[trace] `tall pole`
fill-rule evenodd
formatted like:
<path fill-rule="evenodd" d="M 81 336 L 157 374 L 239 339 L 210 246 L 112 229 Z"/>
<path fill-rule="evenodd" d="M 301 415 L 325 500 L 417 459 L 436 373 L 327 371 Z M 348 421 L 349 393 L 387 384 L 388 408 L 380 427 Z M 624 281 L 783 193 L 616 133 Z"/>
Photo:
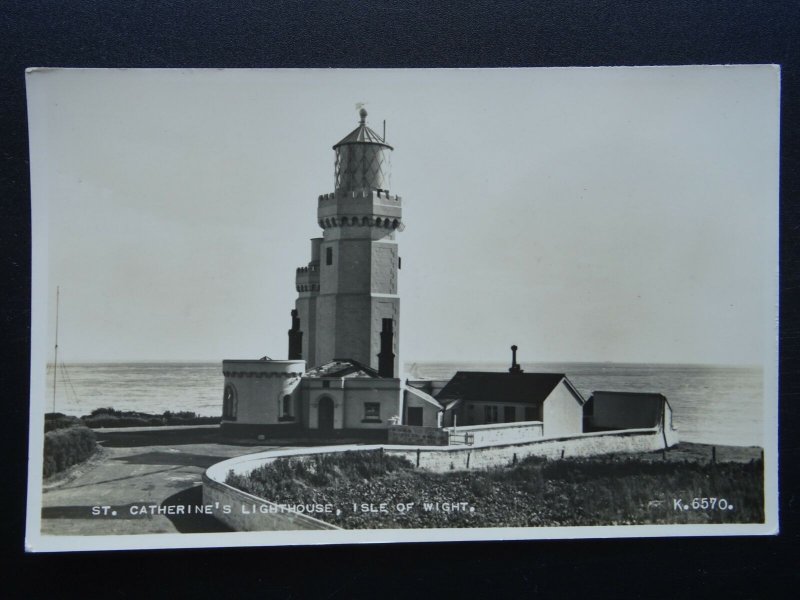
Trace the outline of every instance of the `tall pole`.
<path fill-rule="evenodd" d="M 53 398 L 53 414 L 56 410 L 56 393 L 57 379 L 58 357 L 58 332 L 59 310 L 59 303 L 60 289 L 58 285 L 57 288 L 56 318 L 55 335 L 54 360 L 54 375 Z"/>

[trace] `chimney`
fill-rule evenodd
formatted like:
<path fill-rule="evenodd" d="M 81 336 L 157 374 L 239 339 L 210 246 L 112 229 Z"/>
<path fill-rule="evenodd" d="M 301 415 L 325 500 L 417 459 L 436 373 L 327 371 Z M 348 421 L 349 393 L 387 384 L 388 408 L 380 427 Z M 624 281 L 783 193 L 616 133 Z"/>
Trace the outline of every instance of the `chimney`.
<path fill-rule="evenodd" d="M 382 330 L 380 334 L 380 352 L 378 355 L 378 371 L 380 377 L 390 378 L 394 378 L 394 355 L 392 351 L 393 337 L 393 322 L 391 318 L 384 318 L 382 321 Z"/>
<path fill-rule="evenodd" d="M 517 362 L 516 353 L 518 348 L 515 344 L 511 346 L 512 354 L 512 364 L 510 368 L 509 367 L 509 372 L 513 374 L 519 374 L 523 372 L 520 366 Z"/>
<path fill-rule="evenodd" d="M 302 360 L 302 331 L 300 331 L 300 321 L 297 310 L 293 309 L 291 312 L 292 320 L 292 327 L 288 332 L 289 339 L 288 358 L 290 360 Z"/>

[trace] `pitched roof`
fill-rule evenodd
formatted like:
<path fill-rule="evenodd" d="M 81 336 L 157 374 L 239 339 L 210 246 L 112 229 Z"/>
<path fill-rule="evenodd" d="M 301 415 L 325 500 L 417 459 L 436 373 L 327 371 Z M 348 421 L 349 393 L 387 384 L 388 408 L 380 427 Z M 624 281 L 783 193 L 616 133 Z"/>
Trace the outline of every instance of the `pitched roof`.
<path fill-rule="evenodd" d="M 515 373 L 459 371 L 435 397 L 441 402 L 454 399 L 462 399 L 468 401 L 489 401 L 516 402 L 532 404 L 541 404 L 564 378 L 565 374 L 549 373 Z"/>
<path fill-rule="evenodd" d="M 433 405 L 439 409 L 443 408 L 442 404 L 439 403 L 434 397 L 423 391 L 410 385 L 406 385 L 404 389 L 405 394 L 415 396 L 423 401 Z"/>
<path fill-rule="evenodd" d="M 392 146 L 386 144 L 384 138 L 379 135 L 370 128 L 366 126 L 366 118 L 367 114 L 366 110 L 361 109 L 360 113 L 361 119 L 358 127 L 351 132 L 336 144 L 332 147 L 335 149 L 339 146 L 347 144 L 379 144 L 393 150 Z"/>
<path fill-rule="evenodd" d="M 347 359 L 335 358 L 330 362 L 310 370 L 305 373 L 303 377 L 312 378 L 380 378 L 377 371 L 353 359 Z"/>

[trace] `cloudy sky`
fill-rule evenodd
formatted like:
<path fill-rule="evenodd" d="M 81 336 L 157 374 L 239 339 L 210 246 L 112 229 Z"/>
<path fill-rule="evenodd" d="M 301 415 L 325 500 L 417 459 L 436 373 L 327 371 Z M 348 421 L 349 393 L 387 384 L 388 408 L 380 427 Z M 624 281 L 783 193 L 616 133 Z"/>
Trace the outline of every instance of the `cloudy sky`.
<path fill-rule="evenodd" d="M 309 261 L 309 239 L 322 234 L 316 223 L 317 195 L 333 191 L 333 145 L 358 124 L 356 103 L 364 103 L 375 131 L 387 120 L 387 140 L 393 147 L 392 192 L 403 196 L 406 230 L 400 234 L 401 360 L 505 361 L 514 342 L 523 360 L 758 364 L 775 347 L 778 159 L 778 71 L 770 66 L 718 67 L 473 70 L 160 70 L 48 70 L 28 74 L 34 221 L 34 345 L 53 348 L 56 285 L 61 286 L 59 353 L 65 362 L 108 360 L 220 360 L 224 358 L 285 358 L 296 267 Z"/>

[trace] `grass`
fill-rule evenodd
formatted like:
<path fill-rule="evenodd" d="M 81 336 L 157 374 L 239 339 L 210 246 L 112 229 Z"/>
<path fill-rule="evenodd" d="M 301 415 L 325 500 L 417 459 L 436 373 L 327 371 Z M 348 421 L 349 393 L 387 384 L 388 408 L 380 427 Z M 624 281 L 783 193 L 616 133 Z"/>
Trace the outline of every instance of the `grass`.
<path fill-rule="evenodd" d="M 691 523 L 763 523 L 763 462 L 759 457 L 746 462 L 661 461 L 651 456 L 610 456 L 553 460 L 530 458 L 510 467 L 480 471 L 433 473 L 414 469 L 411 462 L 376 451 L 356 452 L 279 459 L 245 476 L 229 474 L 227 483 L 276 503 L 333 503 L 337 513 L 320 517 L 344 528 L 508 527 Z M 461 503 L 459 510 L 425 509 L 425 505 L 438 503 Z M 361 504 L 388 504 L 387 512 L 363 512 Z M 714 498 L 715 508 L 700 508 L 700 498 Z M 412 508 L 401 511 L 395 509 L 398 504 L 414 503 Z M 698 499 L 698 509 L 691 508 L 694 497 Z M 689 506 L 688 511 L 676 507 L 676 499 L 680 506 Z M 721 505 L 732 505 L 733 509 L 721 509 Z"/>
<path fill-rule="evenodd" d="M 381 478 L 393 473 L 412 468 L 412 463 L 405 459 L 386 455 L 381 452 L 346 451 L 342 453 L 321 454 L 313 455 L 307 458 L 282 458 L 261 467 L 246 475 L 237 475 L 231 472 L 225 480 L 228 484 L 263 498 L 309 498 L 309 501 L 316 501 L 317 490 L 338 488 L 341 482 L 362 483 Z"/>

